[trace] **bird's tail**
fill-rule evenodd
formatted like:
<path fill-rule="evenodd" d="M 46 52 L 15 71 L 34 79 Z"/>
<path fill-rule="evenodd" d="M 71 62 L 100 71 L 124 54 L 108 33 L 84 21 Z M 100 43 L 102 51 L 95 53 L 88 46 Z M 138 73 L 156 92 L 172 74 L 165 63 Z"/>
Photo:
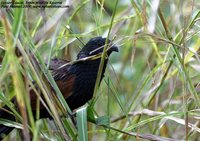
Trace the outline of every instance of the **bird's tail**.
<path fill-rule="evenodd" d="M 6 111 L 7 110 L 8 110 L 10 109 L 6 106 L 5 106 L 1 109 L 0 110 L 0 118 L 3 119 L 14 121 L 15 121 L 15 116 Z M 6 126 L 0 123 L 0 140 L 2 140 L 4 136 L 8 135 L 13 129 L 13 127 Z"/>

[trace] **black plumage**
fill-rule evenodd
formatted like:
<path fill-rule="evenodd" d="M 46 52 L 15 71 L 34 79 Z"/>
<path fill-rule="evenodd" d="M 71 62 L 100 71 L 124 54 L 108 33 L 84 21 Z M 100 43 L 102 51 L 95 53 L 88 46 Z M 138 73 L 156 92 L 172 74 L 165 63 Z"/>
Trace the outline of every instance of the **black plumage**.
<path fill-rule="evenodd" d="M 57 84 L 60 90 L 67 102 L 71 110 L 73 110 L 83 105 L 91 99 L 93 95 L 96 80 L 99 67 L 101 58 L 99 56 L 98 58 L 79 61 L 76 62 L 71 64 L 68 61 L 60 59 L 52 59 L 49 69 L 51 70 L 53 77 Z M 105 45 L 106 39 L 106 38 L 99 37 L 95 37 L 90 40 L 81 50 L 78 54 L 77 56 L 77 60 L 81 60 L 81 59 L 102 53 Z M 4 110 L 0 109 L 0 118 L 3 118 L 14 121 L 15 117 Z M 2 134 L 8 134 L 13 128 L 5 126 L 0 124 L 0 138 L 1 140 Z M 35 113 L 35 105 L 37 96 L 35 95 L 34 91 L 30 91 L 31 106 L 32 106 L 33 113 Z M 40 118 L 46 118 L 50 117 L 50 115 L 45 108 L 41 104 L 40 110 L 40 114 L 41 112 Z M 110 45 L 109 44 L 109 49 L 107 51 L 107 55 L 108 56 L 114 51 L 118 51 L 117 47 Z M 106 58 L 104 63 L 103 70 L 101 75 L 101 79 L 102 81 L 107 64 L 108 58 L 107 56 Z M 5 109 L 5 107 L 8 111 L 10 109 L 6 106 L 2 108 Z M 110 43 L 110 41 L 107 42 Z"/>

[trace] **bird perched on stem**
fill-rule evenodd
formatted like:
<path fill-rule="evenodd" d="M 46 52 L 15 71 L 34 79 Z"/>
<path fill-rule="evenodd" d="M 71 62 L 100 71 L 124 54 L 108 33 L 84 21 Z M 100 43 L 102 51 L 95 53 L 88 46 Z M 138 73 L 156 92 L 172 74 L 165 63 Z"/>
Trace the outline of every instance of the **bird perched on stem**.
<path fill-rule="evenodd" d="M 59 59 L 52 59 L 49 68 L 56 83 L 71 110 L 73 110 L 83 105 L 90 100 L 93 96 L 94 89 L 97 77 L 97 75 L 101 59 L 101 55 L 105 46 L 109 47 L 106 49 L 107 57 L 105 58 L 100 80 L 102 80 L 107 64 L 108 58 L 113 51 L 118 52 L 118 48 L 112 44 L 110 40 L 108 40 L 108 46 L 104 44 L 106 44 L 106 38 L 96 37 L 89 40 L 87 44 L 81 49 L 77 56 L 77 60 L 72 63 L 68 61 Z M 8 120 L 15 121 L 15 116 L 10 113 L 11 110 L 6 106 L 0 108 L 0 117 Z M 12 131 L 13 127 L 9 127 L 0 123 L 0 139 L 2 139 L 4 134 L 5 136 Z M 35 113 L 36 107 L 36 101 L 37 97 L 35 93 L 31 89 L 30 93 L 30 97 L 31 105 L 33 113 Z M 43 105 L 41 103 L 40 110 L 40 114 L 41 112 L 40 118 L 50 118 L 50 115 Z"/>

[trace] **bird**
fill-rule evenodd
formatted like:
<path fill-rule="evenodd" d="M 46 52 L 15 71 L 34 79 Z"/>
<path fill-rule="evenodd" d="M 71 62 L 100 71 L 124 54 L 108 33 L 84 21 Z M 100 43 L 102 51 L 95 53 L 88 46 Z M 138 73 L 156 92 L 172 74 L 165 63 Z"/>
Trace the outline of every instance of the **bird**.
<path fill-rule="evenodd" d="M 118 47 L 113 44 L 110 40 L 106 41 L 106 38 L 99 36 L 90 39 L 83 47 L 77 55 L 76 61 L 74 63 L 70 63 L 69 61 L 62 59 L 55 58 L 50 61 L 49 69 L 57 85 L 71 110 L 74 110 L 82 106 L 88 102 L 93 97 L 94 89 L 101 60 L 101 57 L 97 57 L 92 59 L 84 59 L 86 58 L 101 54 L 107 45 L 106 55 L 107 54 L 104 61 L 103 68 L 100 79 L 100 83 L 102 81 L 108 61 L 108 59 L 112 52 L 118 52 Z M 3 106 L 5 107 L 0 108 L 0 117 L 8 120 L 15 121 L 15 116 L 9 113 L 10 109 L 6 106 Z M 4 136 L 9 134 L 15 127 L 9 127 L 0 123 L 0 140 L 2 140 Z M 31 105 L 33 113 L 35 113 L 36 107 L 36 99 L 37 97 L 33 90 L 29 90 Z M 51 116 L 42 104 L 40 104 L 40 118 L 50 118 Z M 108 45 L 105 43 L 108 42 Z"/>

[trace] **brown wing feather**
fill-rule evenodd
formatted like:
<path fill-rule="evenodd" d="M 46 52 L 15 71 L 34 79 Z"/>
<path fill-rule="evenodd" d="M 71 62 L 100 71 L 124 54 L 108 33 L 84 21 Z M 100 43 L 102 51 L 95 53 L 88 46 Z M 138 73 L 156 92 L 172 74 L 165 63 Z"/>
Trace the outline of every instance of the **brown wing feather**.
<path fill-rule="evenodd" d="M 51 59 L 51 61 L 49 67 L 50 70 L 57 70 L 57 69 L 65 64 L 69 63 L 70 61 L 62 59 L 55 58 Z"/>
<path fill-rule="evenodd" d="M 69 63 L 69 61 L 61 59 L 60 59 L 54 58 L 56 59 L 52 59 L 50 65 L 51 71 L 52 69 L 52 74 L 59 88 L 65 99 L 69 97 L 70 96 L 71 96 L 75 80 L 75 75 L 70 73 L 69 74 L 69 69 L 71 66 L 72 65 L 68 65 L 65 64 Z M 62 69 L 58 68 L 62 66 L 64 65 L 67 65 L 63 67 Z"/>
<path fill-rule="evenodd" d="M 55 58 L 51 60 L 49 68 L 51 71 L 53 77 L 59 88 L 65 99 L 69 97 L 72 93 L 75 77 L 75 75 L 71 74 L 68 72 L 70 65 L 67 65 L 60 69 L 57 69 L 60 67 L 64 65 L 70 61 Z M 36 109 L 36 102 L 38 97 L 33 90 L 30 90 L 30 96 L 32 109 Z M 44 109 L 44 107 L 41 103 L 40 109 Z"/>
<path fill-rule="evenodd" d="M 72 92 L 75 79 L 74 75 L 69 75 L 71 76 L 68 76 L 67 80 L 64 80 L 66 81 L 60 80 L 56 81 L 57 84 L 59 88 L 65 99 L 69 97 L 70 95 L 71 97 Z"/>

